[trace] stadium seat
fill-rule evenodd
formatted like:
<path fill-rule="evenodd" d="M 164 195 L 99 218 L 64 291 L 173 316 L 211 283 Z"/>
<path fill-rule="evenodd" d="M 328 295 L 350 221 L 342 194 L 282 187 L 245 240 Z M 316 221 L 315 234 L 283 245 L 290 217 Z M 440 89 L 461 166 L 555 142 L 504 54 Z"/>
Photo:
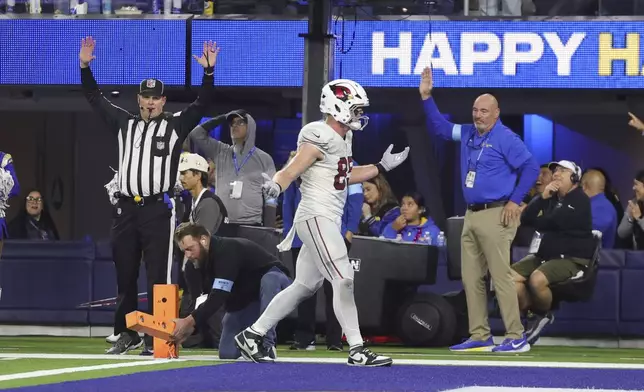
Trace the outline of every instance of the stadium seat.
<path fill-rule="evenodd" d="M 552 309 L 557 309 L 560 302 L 588 302 L 592 297 L 596 281 L 602 240 L 602 233 L 593 229 L 593 236 L 595 240 L 595 246 L 593 255 L 588 266 L 578 275 L 573 277 L 566 281 L 551 285 L 550 286 L 553 298 Z"/>

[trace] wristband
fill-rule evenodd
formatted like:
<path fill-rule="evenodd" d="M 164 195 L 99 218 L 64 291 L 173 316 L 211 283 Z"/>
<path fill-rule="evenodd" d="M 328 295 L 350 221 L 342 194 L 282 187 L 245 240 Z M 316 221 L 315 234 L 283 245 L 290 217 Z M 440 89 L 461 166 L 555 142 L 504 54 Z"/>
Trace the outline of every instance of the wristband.
<path fill-rule="evenodd" d="M 379 174 L 381 173 L 385 173 L 387 172 L 384 168 L 381 163 L 378 163 L 375 165 L 378 170 Z"/>

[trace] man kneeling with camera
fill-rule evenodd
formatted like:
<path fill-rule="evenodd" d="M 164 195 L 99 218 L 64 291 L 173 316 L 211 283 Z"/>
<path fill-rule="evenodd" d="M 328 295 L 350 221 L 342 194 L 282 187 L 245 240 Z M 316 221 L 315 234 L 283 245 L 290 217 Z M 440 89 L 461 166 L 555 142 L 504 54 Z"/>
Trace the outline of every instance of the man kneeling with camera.
<path fill-rule="evenodd" d="M 574 162 L 564 160 L 552 163 L 548 166 L 553 172 L 553 181 L 545 187 L 543 193 L 534 197 L 530 202 L 521 215 L 521 225 L 533 227 L 536 231 L 530 246 L 529 255 L 512 265 L 512 272 L 522 313 L 532 312 L 532 316 L 528 318 L 526 332 L 528 343 L 534 344 L 545 326 L 553 322 L 554 318 L 550 312 L 552 304 L 552 293 L 549 286 L 582 275 L 588 266 L 594 254 L 595 242 L 592 231 L 592 219 L 590 199 L 580 186 L 582 171 Z"/>

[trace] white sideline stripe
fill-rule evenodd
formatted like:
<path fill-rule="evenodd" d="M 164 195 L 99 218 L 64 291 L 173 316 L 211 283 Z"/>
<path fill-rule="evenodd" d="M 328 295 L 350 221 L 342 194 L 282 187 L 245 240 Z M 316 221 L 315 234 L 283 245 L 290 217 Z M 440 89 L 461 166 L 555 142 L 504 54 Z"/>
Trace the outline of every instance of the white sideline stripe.
<path fill-rule="evenodd" d="M 644 364 L 597 363 L 554 362 L 511 361 L 455 360 L 429 360 L 407 359 L 400 359 L 394 358 L 394 367 L 396 364 L 409 365 L 453 366 L 507 367 L 530 367 L 553 368 L 569 368 L 592 369 L 631 369 L 644 370 Z M 321 363 L 346 363 L 346 359 L 342 358 L 296 358 L 278 357 L 277 362 Z"/>
<path fill-rule="evenodd" d="M 166 363 L 174 360 L 159 360 L 157 361 L 139 361 L 124 363 L 77 367 L 27 372 L 0 376 L 0 382 L 21 379 L 43 377 L 71 373 L 110 369 L 153 365 Z"/>
<path fill-rule="evenodd" d="M 97 354 L 49 354 L 27 353 L 0 353 L 0 358 L 30 359 L 66 359 L 109 360 L 149 361 L 160 360 L 162 361 L 166 359 L 159 359 L 149 356 L 121 355 Z"/>
<path fill-rule="evenodd" d="M 480 360 L 440 360 L 418 359 L 398 359 L 394 357 L 394 364 L 411 365 L 454 366 L 509 367 L 569 368 L 592 369 L 625 369 L 644 370 L 644 364 L 614 363 L 570 362 L 548 362 L 496 360 L 492 361 Z M 124 364 L 102 365 L 96 366 L 135 366 L 142 363 L 153 365 L 173 361 L 196 361 L 219 362 L 236 362 L 232 360 L 223 360 L 213 355 L 195 355 L 183 356 L 178 359 L 156 359 L 152 357 L 144 357 L 129 355 L 83 354 L 16 354 L 0 353 L 0 358 L 33 359 L 87 359 L 128 360 L 132 362 Z M 346 363 L 346 358 L 328 358 L 278 357 L 277 362 L 300 363 L 334 363 L 341 364 Z"/>

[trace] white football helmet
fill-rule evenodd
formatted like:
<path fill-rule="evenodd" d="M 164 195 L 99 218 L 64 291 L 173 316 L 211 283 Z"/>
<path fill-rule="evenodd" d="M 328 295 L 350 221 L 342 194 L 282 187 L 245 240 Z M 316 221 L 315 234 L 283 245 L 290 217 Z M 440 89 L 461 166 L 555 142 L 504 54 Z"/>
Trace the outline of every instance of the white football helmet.
<path fill-rule="evenodd" d="M 347 126 L 352 130 L 356 131 L 364 129 L 368 123 L 369 118 L 363 114 L 363 108 L 369 106 L 369 100 L 365 91 L 362 86 L 354 81 L 346 79 L 337 79 L 328 83 L 322 88 L 320 108 L 321 112 L 330 115 L 337 121 Z"/>

